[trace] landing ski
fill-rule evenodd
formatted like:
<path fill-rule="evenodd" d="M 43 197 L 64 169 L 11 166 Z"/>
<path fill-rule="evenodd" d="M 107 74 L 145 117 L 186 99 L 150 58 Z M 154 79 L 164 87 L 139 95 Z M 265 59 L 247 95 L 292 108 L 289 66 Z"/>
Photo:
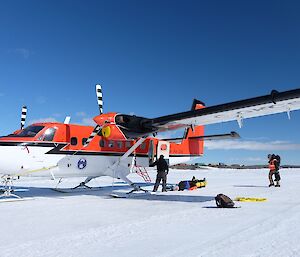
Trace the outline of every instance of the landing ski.
<path fill-rule="evenodd" d="M 15 202 L 20 202 L 25 201 L 34 200 L 34 198 L 0 198 L 0 203 Z"/>
<path fill-rule="evenodd" d="M 201 208 L 205 208 L 220 209 L 224 209 L 222 210 L 227 209 L 232 209 L 241 208 L 241 206 L 236 206 L 228 208 L 224 208 L 215 206 L 205 206 Z"/>
<path fill-rule="evenodd" d="M 115 198 L 120 198 L 124 199 L 133 198 L 145 198 L 143 197 L 148 196 L 150 195 L 149 191 L 139 191 L 139 193 L 135 192 L 127 193 L 113 193 L 109 194 L 110 197 Z"/>
<path fill-rule="evenodd" d="M 87 188 L 83 187 L 85 188 L 52 188 L 52 190 L 60 193 L 84 193 L 82 192 L 86 193 L 90 192 L 99 191 L 103 189 L 102 187 L 95 187 Z"/>

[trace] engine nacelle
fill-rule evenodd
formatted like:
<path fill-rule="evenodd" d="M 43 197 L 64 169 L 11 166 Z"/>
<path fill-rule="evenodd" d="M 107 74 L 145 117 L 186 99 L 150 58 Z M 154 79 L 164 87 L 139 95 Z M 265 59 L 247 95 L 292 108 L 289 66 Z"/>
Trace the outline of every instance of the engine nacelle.
<path fill-rule="evenodd" d="M 115 125 L 119 129 L 126 138 L 127 139 L 135 139 L 148 134 L 156 131 L 156 128 L 152 126 L 151 120 L 143 117 L 139 117 L 134 115 L 130 115 L 113 113 L 109 113 L 100 115 L 94 117 L 94 121 L 100 126 L 102 127 L 102 132 L 101 132 L 104 137 L 109 138 L 114 137 L 115 132 L 114 127 Z"/>

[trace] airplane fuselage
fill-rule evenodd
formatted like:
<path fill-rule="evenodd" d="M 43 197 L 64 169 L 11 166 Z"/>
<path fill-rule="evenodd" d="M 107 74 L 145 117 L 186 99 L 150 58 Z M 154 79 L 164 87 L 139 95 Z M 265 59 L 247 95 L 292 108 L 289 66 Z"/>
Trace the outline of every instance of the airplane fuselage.
<path fill-rule="evenodd" d="M 46 177 L 62 178 L 69 177 L 88 177 L 107 176 L 118 177 L 115 170 L 109 168 L 135 144 L 136 140 L 127 140 L 120 129 L 115 126 L 110 126 L 108 136 L 96 136 L 87 147 L 85 142 L 93 130 L 93 127 L 59 123 L 37 123 L 13 134 L 0 138 L 0 174 L 12 176 L 23 176 Z M 118 168 L 122 170 L 123 174 L 129 174 L 133 164 L 132 158 L 136 159 L 134 165 L 149 167 L 149 164 L 155 160 L 158 155 L 162 154 L 166 156 L 170 165 L 187 162 L 202 155 L 203 151 L 203 143 L 202 148 L 195 151 L 190 151 L 192 146 L 190 142 L 174 143 L 165 142 L 155 138 L 147 138 L 126 160 L 121 163 Z"/>

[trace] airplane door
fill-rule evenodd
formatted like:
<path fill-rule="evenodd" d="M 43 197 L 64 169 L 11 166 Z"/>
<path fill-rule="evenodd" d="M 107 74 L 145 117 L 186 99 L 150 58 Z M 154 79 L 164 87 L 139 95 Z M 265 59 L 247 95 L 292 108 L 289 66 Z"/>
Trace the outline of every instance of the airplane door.
<path fill-rule="evenodd" d="M 158 141 L 157 152 L 157 157 L 158 159 L 160 155 L 163 155 L 167 162 L 168 163 L 169 163 L 169 159 L 170 147 L 170 142 L 164 141 Z"/>
<path fill-rule="evenodd" d="M 149 159 L 149 165 L 151 165 L 155 160 L 155 151 L 154 144 L 153 140 L 150 140 L 149 145 L 148 157 Z"/>

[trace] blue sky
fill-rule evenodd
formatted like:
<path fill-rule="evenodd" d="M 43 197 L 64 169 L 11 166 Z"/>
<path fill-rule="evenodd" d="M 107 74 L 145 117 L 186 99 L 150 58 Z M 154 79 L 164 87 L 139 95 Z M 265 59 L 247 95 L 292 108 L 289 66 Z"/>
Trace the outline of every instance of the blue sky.
<path fill-rule="evenodd" d="M 103 87 L 104 95 L 104 110 L 154 117 L 188 110 L 194 98 L 204 101 L 208 106 L 266 94 L 275 89 L 282 91 L 300 87 L 300 33 L 300 4 L 296 1 L 108 1 L 1 1 L 0 6 L 0 111 L 1 119 L 0 134 L 7 134 L 19 127 L 21 106 L 25 103 L 28 107 L 28 122 L 40 120 L 52 120 L 63 121 L 66 115 L 71 115 L 74 123 L 89 124 L 91 117 L 98 114 L 94 85 L 99 82 Z M 286 114 L 245 120 L 241 130 L 235 122 L 206 126 L 206 134 L 223 133 L 235 130 L 242 136 L 242 140 L 237 142 L 216 142 L 207 144 L 205 157 L 199 161 L 208 162 L 245 163 L 264 163 L 268 152 L 281 153 L 283 163 L 299 164 L 300 142 L 300 111 L 292 112 L 292 120 L 288 120 Z"/>

